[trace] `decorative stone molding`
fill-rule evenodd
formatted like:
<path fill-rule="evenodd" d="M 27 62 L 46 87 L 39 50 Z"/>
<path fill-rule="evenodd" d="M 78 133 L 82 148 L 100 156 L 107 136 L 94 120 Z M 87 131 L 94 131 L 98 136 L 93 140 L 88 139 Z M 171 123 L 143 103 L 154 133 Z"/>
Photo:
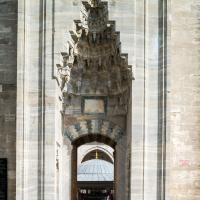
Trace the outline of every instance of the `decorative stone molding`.
<path fill-rule="evenodd" d="M 72 142 L 83 136 L 90 135 L 90 134 L 97 135 L 102 135 L 107 137 L 116 142 L 121 138 L 124 133 L 124 131 L 122 128 L 115 124 L 110 121 L 98 119 L 92 119 L 94 120 L 89 120 L 81 121 L 76 124 L 66 127 L 64 131 L 64 136 L 67 136 Z"/>
<path fill-rule="evenodd" d="M 93 1 L 89 1 L 89 3 L 85 1 L 82 2 L 81 14 L 81 18 L 82 26 L 89 32 L 93 32 L 95 33 L 103 31 L 106 29 L 108 18 L 108 9 L 107 2 Z"/>
<path fill-rule="evenodd" d="M 68 52 L 61 54 L 63 58 L 61 65 L 57 65 L 58 69 L 58 74 L 60 78 L 60 88 L 64 93 L 78 95 L 105 95 L 110 96 L 122 94 L 129 89 L 132 78 L 132 73 L 131 66 L 128 65 L 128 55 L 121 53 L 120 33 L 115 30 L 115 21 L 108 21 L 108 6 L 107 2 L 102 2 L 98 0 L 91 0 L 89 1 L 83 1 L 81 11 L 81 20 L 74 20 L 74 30 L 70 31 L 71 39 L 69 42 Z"/>

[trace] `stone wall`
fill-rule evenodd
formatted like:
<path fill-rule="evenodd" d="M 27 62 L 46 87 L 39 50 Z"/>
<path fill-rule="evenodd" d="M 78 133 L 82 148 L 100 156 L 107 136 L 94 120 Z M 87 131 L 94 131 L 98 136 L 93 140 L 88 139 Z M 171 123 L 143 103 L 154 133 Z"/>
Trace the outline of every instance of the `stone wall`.
<path fill-rule="evenodd" d="M 168 113 L 169 133 L 170 133 L 168 149 L 168 176 L 169 178 L 167 182 L 167 199 L 174 200 L 196 200 L 200 199 L 200 124 L 199 126 L 200 118 L 200 76 L 200 70 L 199 41 L 200 37 L 199 30 L 200 26 L 199 22 L 200 12 L 200 1 L 198 0 L 189 1 L 185 0 L 181 1 L 171 0 L 169 6 L 169 12 L 170 14 L 168 20 L 169 30 L 169 45 L 168 49 L 169 59 L 169 74 L 168 78 L 169 90 L 168 96 L 170 109 Z"/>
<path fill-rule="evenodd" d="M 32 1 L 26 0 L 24 1 L 18 1 L 18 47 L 17 86 L 17 186 L 16 188 L 17 192 L 16 199 L 20 200 L 24 199 L 33 200 L 47 199 L 45 200 L 55 199 L 57 194 L 56 185 L 57 177 L 57 145 L 56 140 L 60 135 L 62 130 L 61 121 L 61 117 L 59 100 L 56 88 L 57 88 L 57 84 L 52 74 L 53 64 L 53 28 L 52 17 L 53 1 L 42 1 L 38 0 Z M 62 157 L 62 151 L 59 156 Z"/>
<path fill-rule="evenodd" d="M 5 0 L 0 2 L 0 158 L 7 158 L 8 166 L 8 200 L 14 200 L 16 192 L 16 178 L 16 141 L 16 87 L 17 61 L 17 0 Z"/>

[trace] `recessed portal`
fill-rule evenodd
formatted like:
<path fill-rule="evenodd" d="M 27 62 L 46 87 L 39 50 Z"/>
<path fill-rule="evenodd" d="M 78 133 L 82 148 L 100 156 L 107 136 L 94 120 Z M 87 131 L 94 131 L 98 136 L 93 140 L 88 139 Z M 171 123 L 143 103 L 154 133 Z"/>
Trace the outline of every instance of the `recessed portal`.
<path fill-rule="evenodd" d="M 128 63 L 128 55 L 121 52 L 120 34 L 116 29 L 116 22 L 108 19 L 108 2 L 100 1 L 83 1 L 80 14 L 80 20 L 74 20 L 74 26 L 72 31 L 70 31 L 70 39 L 66 45 L 66 52 L 61 52 L 62 58 L 61 62 L 57 65 L 58 71 L 58 81 L 62 92 L 63 106 L 63 135 L 67 137 L 71 143 L 73 147 L 71 154 L 71 200 L 84 199 L 107 199 L 109 194 L 111 198 L 125 199 L 123 194 L 127 193 L 127 188 L 129 183 L 125 178 L 124 174 L 128 173 L 128 161 L 129 150 L 128 146 L 129 140 L 127 131 L 128 117 L 128 112 L 130 104 L 130 96 L 132 77 L 131 67 Z M 82 158 L 82 162 L 79 162 L 79 154 L 78 150 L 81 146 L 92 142 L 100 148 L 104 144 L 113 149 L 111 156 L 101 149 L 94 149 L 90 151 Z M 81 177 L 79 181 L 77 176 Z M 96 142 L 101 143 L 99 146 Z"/>

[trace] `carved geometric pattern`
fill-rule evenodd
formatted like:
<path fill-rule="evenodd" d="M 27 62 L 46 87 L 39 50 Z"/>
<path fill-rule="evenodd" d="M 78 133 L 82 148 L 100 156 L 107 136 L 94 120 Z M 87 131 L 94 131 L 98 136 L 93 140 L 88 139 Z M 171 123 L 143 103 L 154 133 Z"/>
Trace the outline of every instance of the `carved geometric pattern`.
<path fill-rule="evenodd" d="M 70 140 L 72 142 L 83 136 L 94 134 L 102 135 L 106 136 L 115 142 L 116 142 L 123 136 L 124 132 L 122 128 L 112 122 L 106 120 L 98 119 L 94 119 L 92 120 L 88 120 L 80 121 L 79 123 L 66 127 L 64 131 L 64 136 L 68 137 Z"/>
<path fill-rule="evenodd" d="M 60 64 L 57 65 L 60 82 L 60 86 L 62 91 L 68 94 L 81 95 L 105 95 L 110 96 L 122 94 L 129 89 L 132 78 L 132 72 L 131 67 L 128 63 L 128 54 L 121 53 L 120 32 L 116 31 L 115 22 L 108 19 L 108 3 L 100 0 L 90 0 L 82 2 L 81 15 L 81 20 L 74 20 L 74 29 L 70 33 L 71 39 L 68 43 L 68 47 L 67 51 L 61 53 L 63 59 Z"/>

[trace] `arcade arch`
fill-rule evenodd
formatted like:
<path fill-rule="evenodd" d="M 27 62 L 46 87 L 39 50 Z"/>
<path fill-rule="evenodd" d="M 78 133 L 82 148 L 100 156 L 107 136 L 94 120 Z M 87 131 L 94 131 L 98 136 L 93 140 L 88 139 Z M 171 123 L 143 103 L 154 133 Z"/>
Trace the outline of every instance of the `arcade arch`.
<path fill-rule="evenodd" d="M 114 163 L 113 153 L 108 148 L 108 146 L 102 147 L 102 144 L 96 144 L 96 145 L 94 144 L 92 148 L 87 149 L 87 151 L 82 155 L 83 156 L 79 158 L 81 163 L 82 163 L 89 160 L 95 159 L 98 154 L 98 159 L 104 160 L 111 163 Z M 82 148 L 80 151 L 81 152 Z"/>

